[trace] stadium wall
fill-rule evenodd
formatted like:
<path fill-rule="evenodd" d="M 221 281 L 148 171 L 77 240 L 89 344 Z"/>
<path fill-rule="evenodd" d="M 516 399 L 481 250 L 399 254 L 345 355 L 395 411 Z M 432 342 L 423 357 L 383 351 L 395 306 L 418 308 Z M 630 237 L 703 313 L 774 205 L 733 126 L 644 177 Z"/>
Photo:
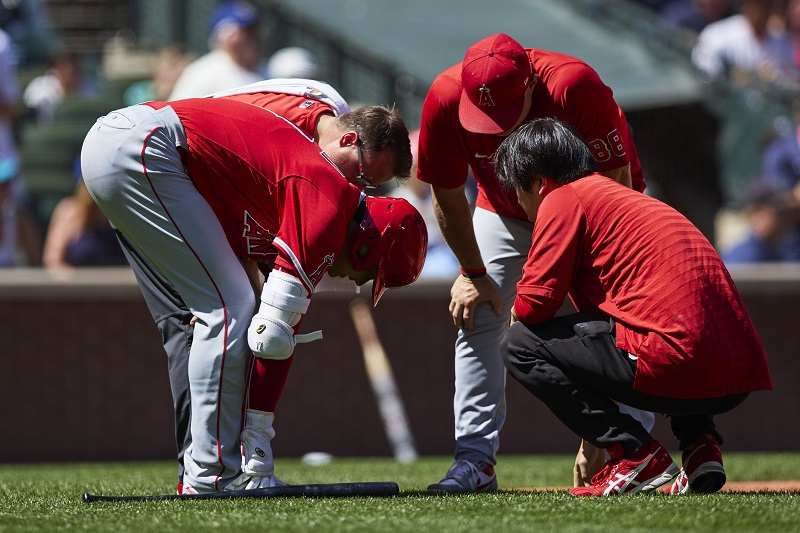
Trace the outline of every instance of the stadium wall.
<path fill-rule="evenodd" d="M 0 358 L 0 399 L 3 426 L 0 462 L 155 459 L 172 457 L 174 445 L 166 363 L 158 335 L 128 270 L 87 270 L 57 277 L 38 270 L 0 272 L 0 331 L 3 340 Z M 310 451 L 323 451 L 342 456 L 378 456 L 390 453 L 362 360 L 361 349 L 346 306 L 353 293 L 337 290 L 317 295 L 303 329 L 325 329 L 325 341 L 298 347 L 289 385 L 278 410 L 275 450 L 278 456 L 298 456 Z M 449 454 L 452 449 L 453 342 L 455 335 L 447 314 L 448 283 L 419 283 L 413 287 L 388 293 L 374 313 L 379 334 L 391 361 L 420 454 Z M 796 319 L 800 303 L 800 266 L 742 268 L 732 273 L 767 347 L 776 391 L 754 394 L 739 409 L 718 419 L 728 450 L 799 450 L 800 430 L 794 421 L 800 409 L 800 328 Z M 514 382 L 508 382 L 509 415 L 501 446 L 502 453 L 573 452 L 578 439 Z M 673 448 L 665 421 L 660 419 L 657 432 Z"/>

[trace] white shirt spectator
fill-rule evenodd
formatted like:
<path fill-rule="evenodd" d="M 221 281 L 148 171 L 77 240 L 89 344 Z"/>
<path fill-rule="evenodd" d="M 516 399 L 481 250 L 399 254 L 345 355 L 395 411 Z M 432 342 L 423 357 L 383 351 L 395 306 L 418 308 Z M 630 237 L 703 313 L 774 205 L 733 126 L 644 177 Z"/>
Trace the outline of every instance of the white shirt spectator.
<path fill-rule="evenodd" d="M 248 70 L 235 63 L 226 52 L 219 50 L 214 50 L 196 60 L 185 68 L 168 99 L 175 100 L 207 96 L 213 93 L 253 83 L 262 80 L 263 76 L 257 72 Z"/>
<path fill-rule="evenodd" d="M 49 72 L 33 79 L 26 88 L 23 95 L 23 100 L 25 107 L 36 110 L 37 119 L 44 122 L 49 121 L 53 116 L 57 108 L 64 98 L 64 90 L 59 80 L 53 72 Z"/>
<path fill-rule="evenodd" d="M 15 64 L 11 42 L 7 34 L 0 29 L 0 105 L 9 106 L 14 106 L 19 98 L 19 90 L 16 79 Z M 13 178 L 17 172 L 17 153 L 13 138 L 11 120 L 0 113 L 0 182 Z"/>
<path fill-rule="evenodd" d="M 275 52 L 270 58 L 267 64 L 267 76 L 271 78 L 290 78 L 313 79 L 319 78 L 319 66 L 313 54 L 307 49 L 300 47 L 286 47 Z"/>
<path fill-rule="evenodd" d="M 756 73 L 770 72 L 781 75 L 794 77 L 792 58 L 792 46 L 788 37 L 782 33 L 767 32 L 763 40 L 759 41 L 747 19 L 742 15 L 735 15 L 709 25 L 701 32 L 692 54 L 693 62 L 711 77 L 725 76 L 730 68 Z"/>

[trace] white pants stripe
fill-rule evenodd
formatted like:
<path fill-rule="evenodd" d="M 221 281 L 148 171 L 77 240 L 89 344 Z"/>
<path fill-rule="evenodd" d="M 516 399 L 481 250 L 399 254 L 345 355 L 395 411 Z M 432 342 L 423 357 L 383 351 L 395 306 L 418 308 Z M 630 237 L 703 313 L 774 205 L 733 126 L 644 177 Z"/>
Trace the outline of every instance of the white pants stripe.
<path fill-rule="evenodd" d="M 186 175 L 176 147 L 185 141 L 180 123 L 170 107 L 156 111 L 146 106 L 134 106 L 110 114 L 98 120 L 85 139 L 82 154 L 82 171 L 88 189 L 106 216 L 151 267 L 169 281 L 198 320 L 190 353 L 188 369 L 192 406 L 191 428 L 192 444 L 184 457 L 185 483 L 200 491 L 219 490 L 239 472 L 241 462 L 239 445 L 245 369 L 249 353 L 246 340 L 246 330 L 255 308 L 255 297 L 243 268 L 231 249 L 224 232 L 213 211 Z"/>

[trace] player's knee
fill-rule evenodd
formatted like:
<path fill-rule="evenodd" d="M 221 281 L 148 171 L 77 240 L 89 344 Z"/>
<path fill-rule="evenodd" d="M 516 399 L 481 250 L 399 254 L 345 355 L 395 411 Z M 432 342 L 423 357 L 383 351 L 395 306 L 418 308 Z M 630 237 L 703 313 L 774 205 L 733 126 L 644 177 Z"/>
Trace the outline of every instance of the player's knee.
<path fill-rule="evenodd" d="M 532 337 L 527 327 L 520 322 L 516 322 L 507 330 L 501 341 L 500 348 L 500 354 L 505 365 L 509 370 L 513 372 L 523 367 L 527 367 L 532 361 L 539 359 L 537 352 L 540 346 Z"/>

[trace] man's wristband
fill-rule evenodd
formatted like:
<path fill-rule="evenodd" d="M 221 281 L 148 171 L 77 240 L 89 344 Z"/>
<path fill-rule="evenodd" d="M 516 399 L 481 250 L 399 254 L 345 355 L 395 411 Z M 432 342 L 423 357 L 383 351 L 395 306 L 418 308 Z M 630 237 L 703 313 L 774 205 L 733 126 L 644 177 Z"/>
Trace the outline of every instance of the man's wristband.
<path fill-rule="evenodd" d="M 478 268 L 470 268 L 460 267 L 460 274 L 465 277 L 469 279 L 476 279 L 481 278 L 485 276 L 487 272 L 485 266 Z"/>

